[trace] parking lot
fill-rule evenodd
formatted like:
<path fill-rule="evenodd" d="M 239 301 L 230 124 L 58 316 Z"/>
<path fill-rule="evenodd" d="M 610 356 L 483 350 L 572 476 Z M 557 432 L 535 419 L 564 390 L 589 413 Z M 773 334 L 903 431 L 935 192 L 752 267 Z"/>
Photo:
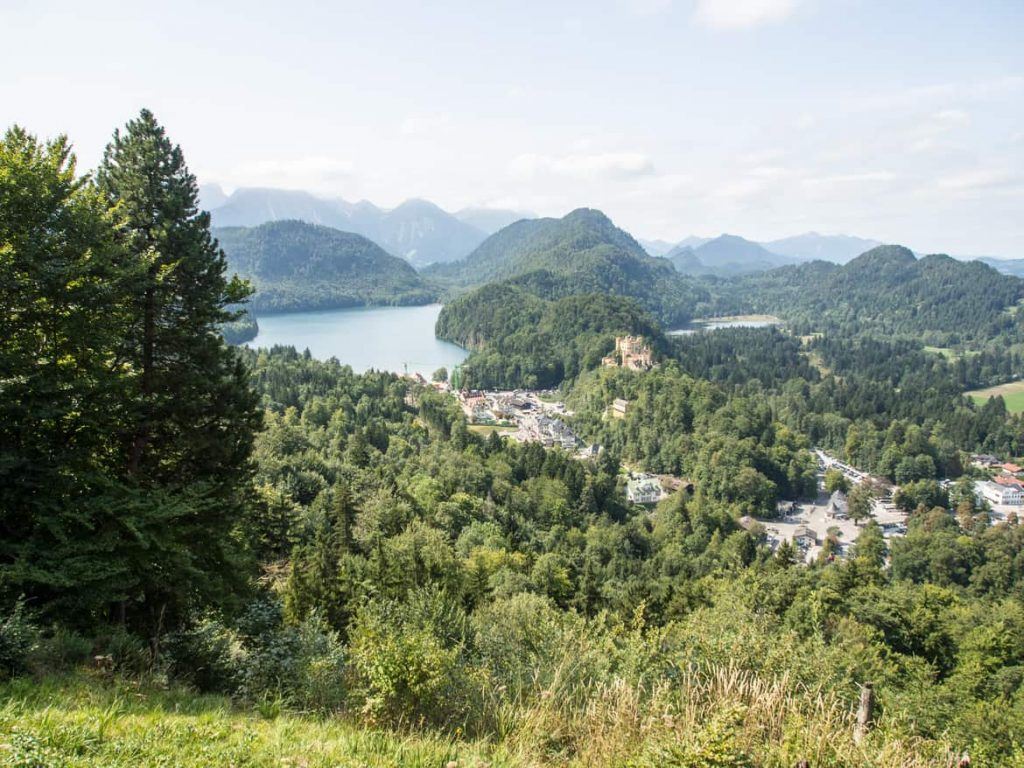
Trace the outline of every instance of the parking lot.
<path fill-rule="evenodd" d="M 805 551 L 805 560 L 809 562 L 814 560 L 820 552 L 823 544 L 831 529 L 835 529 L 840 545 L 840 552 L 845 554 L 848 548 L 858 537 L 862 528 L 849 519 L 839 519 L 829 515 L 828 496 L 823 493 L 813 502 L 796 503 L 794 513 L 778 519 L 759 521 L 766 529 L 773 548 L 784 540 L 792 541 L 798 528 L 806 527 L 814 533 L 818 543 Z M 876 522 L 883 527 L 887 536 L 901 535 L 899 526 L 905 527 L 907 515 L 893 507 L 876 500 L 873 509 L 873 516 Z"/>

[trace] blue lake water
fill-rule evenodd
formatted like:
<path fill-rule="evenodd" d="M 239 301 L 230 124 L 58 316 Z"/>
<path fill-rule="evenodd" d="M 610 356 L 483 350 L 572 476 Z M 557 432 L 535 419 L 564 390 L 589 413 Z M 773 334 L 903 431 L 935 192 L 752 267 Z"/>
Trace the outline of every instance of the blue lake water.
<path fill-rule="evenodd" d="M 778 324 L 778 320 L 723 320 L 719 321 L 711 320 L 705 321 L 695 321 L 685 327 L 668 331 L 666 335 L 687 335 L 703 331 L 707 331 L 726 328 L 761 328 L 773 326 Z"/>
<path fill-rule="evenodd" d="M 439 367 L 451 368 L 464 360 L 469 353 L 459 346 L 434 338 L 434 327 L 441 308 L 440 304 L 414 307 L 376 307 L 286 313 L 258 317 L 259 334 L 246 345 L 251 347 L 294 346 L 300 351 L 308 348 L 313 356 L 319 359 L 335 358 L 359 372 L 373 369 L 397 372 L 417 372 L 428 377 Z"/>

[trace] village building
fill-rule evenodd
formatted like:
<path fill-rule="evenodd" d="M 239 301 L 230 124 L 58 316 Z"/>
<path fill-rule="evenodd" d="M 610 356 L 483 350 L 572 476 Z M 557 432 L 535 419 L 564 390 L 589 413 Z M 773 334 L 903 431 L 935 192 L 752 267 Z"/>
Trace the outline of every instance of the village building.
<path fill-rule="evenodd" d="M 1006 474 L 998 474 L 993 477 L 993 482 L 1006 487 L 1014 487 L 1024 489 L 1024 482 L 1012 475 Z"/>
<path fill-rule="evenodd" d="M 970 461 L 971 465 L 983 469 L 987 469 L 1000 466 L 1002 463 L 1000 459 L 995 456 L 988 454 L 973 454 Z"/>
<path fill-rule="evenodd" d="M 619 398 L 613 400 L 611 412 L 614 418 L 624 418 L 628 411 L 629 401 Z"/>
<path fill-rule="evenodd" d="M 977 497 L 997 505 L 1024 505 L 1024 490 L 1017 486 L 1002 485 L 996 482 L 984 481 L 975 484 L 975 492 Z"/>
<path fill-rule="evenodd" d="M 627 483 L 627 499 L 633 504 L 655 504 L 663 498 L 664 492 L 658 478 L 652 475 L 644 474 L 631 475 Z"/>
<path fill-rule="evenodd" d="M 793 542 L 805 550 L 818 544 L 818 540 L 815 531 L 806 526 L 799 526 L 794 530 L 793 537 Z"/>
<path fill-rule="evenodd" d="M 1016 474 L 1021 473 L 1024 469 L 1018 465 L 1010 462 L 1006 462 L 1001 465 L 1001 469 L 1005 472 L 1011 474 Z"/>
<path fill-rule="evenodd" d="M 827 508 L 829 516 L 839 519 L 848 519 L 848 500 L 846 494 L 841 490 L 836 490 L 830 497 Z"/>

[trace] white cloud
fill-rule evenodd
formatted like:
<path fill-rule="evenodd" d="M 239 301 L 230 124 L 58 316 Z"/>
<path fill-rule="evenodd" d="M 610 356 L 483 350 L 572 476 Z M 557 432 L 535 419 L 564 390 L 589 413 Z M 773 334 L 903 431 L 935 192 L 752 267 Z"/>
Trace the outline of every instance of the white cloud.
<path fill-rule="evenodd" d="M 669 10 L 673 4 L 673 0 L 618 0 L 618 4 L 625 7 L 627 10 L 639 15 L 655 15 Z"/>
<path fill-rule="evenodd" d="M 694 20 L 701 25 L 715 29 L 730 29 L 747 28 L 782 21 L 794 13 L 798 6 L 800 0 L 697 0 L 693 16 Z"/>
<path fill-rule="evenodd" d="M 401 130 L 402 134 L 410 136 L 427 134 L 442 130 L 449 126 L 451 120 L 449 115 L 445 114 L 435 114 L 431 115 L 420 115 L 407 117 L 403 122 L 401 126 Z"/>
<path fill-rule="evenodd" d="M 258 161 L 239 166 L 225 174 L 216 174 L 217 178 L 224 178 L 226 183 L 236 187 L 243 186 L 263 186 L 302 189 L 318 192 L 335 192 L 342 182 L 347 182 L 352 178 L 354 167 L 350 160 L 327 156 L 308 156 L 293 159 L 265 160 Z"/>
<path fill-rule="evenodd" d="M 968 193 L 985 190 L 997 190 L 1017 187 L 1024 183 L 1024 179 L 1019 176 L 1002 169 L 986 169 L 982 168 L 963 172 L 940 178 L 935 185 L 940 189 L 962 193 Z"/>
<path fill-rule="evenodd" d="M 804 184 L 811 187 L 820 186 L 855 184 L 876 183 L 882 183 L 892 181 L 898 177 L 891 171 L 867 171 L 865 172 L 841 173 L 807 178 L 803 179 Z"/>
<path fill-rule="evenodd" d="M 655 170 L 649 155 L 638 152 L 599 152 L 597 153 L 574 153 L 561 156 L 555 156 L 532 153 L 523 154 L 513 159 L 509 169 L 513 176 L 524 179 L 530 179 L 545 174 L 549 174 L 587 180 L 604 179 L 621 179 L 649 175 Z"/>

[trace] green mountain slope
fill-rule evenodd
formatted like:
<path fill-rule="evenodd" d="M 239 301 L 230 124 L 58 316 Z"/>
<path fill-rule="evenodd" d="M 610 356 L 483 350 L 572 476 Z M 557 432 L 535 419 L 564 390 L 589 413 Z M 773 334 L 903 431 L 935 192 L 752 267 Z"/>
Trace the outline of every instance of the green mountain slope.
<path fill-rule="evenodd" d="M 988 340 L 1016 327 L 1020 322 L 1013 309 L 1024 297 L 1024 280 L 1005 275 L 980 262 L 963 262 L 944 255 L 929 255 L 917 260 L 912 252 L 900 246 L 888 245 L 874 248 L 842 266 L 818 261 L 740 278 L 727 284 L 717 297 L 715 305 L 717 313 L 768 312 L 788 320 L 798 331 L 841 330 L 852 333 L 867 332 L 886 335 L 914 335 L 930 343 L 941 344 Z"/>
<path fill-rule="evenodd" d="M 436 336 L 474 350 L 462 367 L 464 385 L 474 388 L 554 386 L 600 364 L 601 358 L 613 349 L 615 335 L 636 334 L 649 338 L 659 352 L 665 348 L 664 337 L 650 316 L 632 299 L 604 294 L 583 294 L 545 300 L 513 280 L 493 283 L 459 297 L 444 306 L 436 324 Z"/>
<path fill-rule="evenodd" d="M 695 305 L 707 298 L 706 293 L 685 277 L 678 274 L 667 260 L 650 257 L 630 235 L 617 227 L 599 210 L 577 209 L 561 219 L 536 219 L 516 222 L 491 236 L 463 261 L 428 268 L 423 273 L 455 294 L 494 281 L 512 279 L 520 286 L 547 299 L 590 293 L 600 293 L 635 298 L 660 321 L 669 325 L 684 322 L 692 316 Z"/>
<path fill-rule="evenodd" d="M 216 229 L 214 233 L 226 253 L 230 269 L 253 282 L 257 290 L 249 306 L 256 312 L 335 308 L 379 304 L 424 304 L 436 298 L 412 267 L 403 260 L 391 255 L 365 237 L 324 226 L 291 220 L 272 222 L 251 228 L 231 227 Z"/>

